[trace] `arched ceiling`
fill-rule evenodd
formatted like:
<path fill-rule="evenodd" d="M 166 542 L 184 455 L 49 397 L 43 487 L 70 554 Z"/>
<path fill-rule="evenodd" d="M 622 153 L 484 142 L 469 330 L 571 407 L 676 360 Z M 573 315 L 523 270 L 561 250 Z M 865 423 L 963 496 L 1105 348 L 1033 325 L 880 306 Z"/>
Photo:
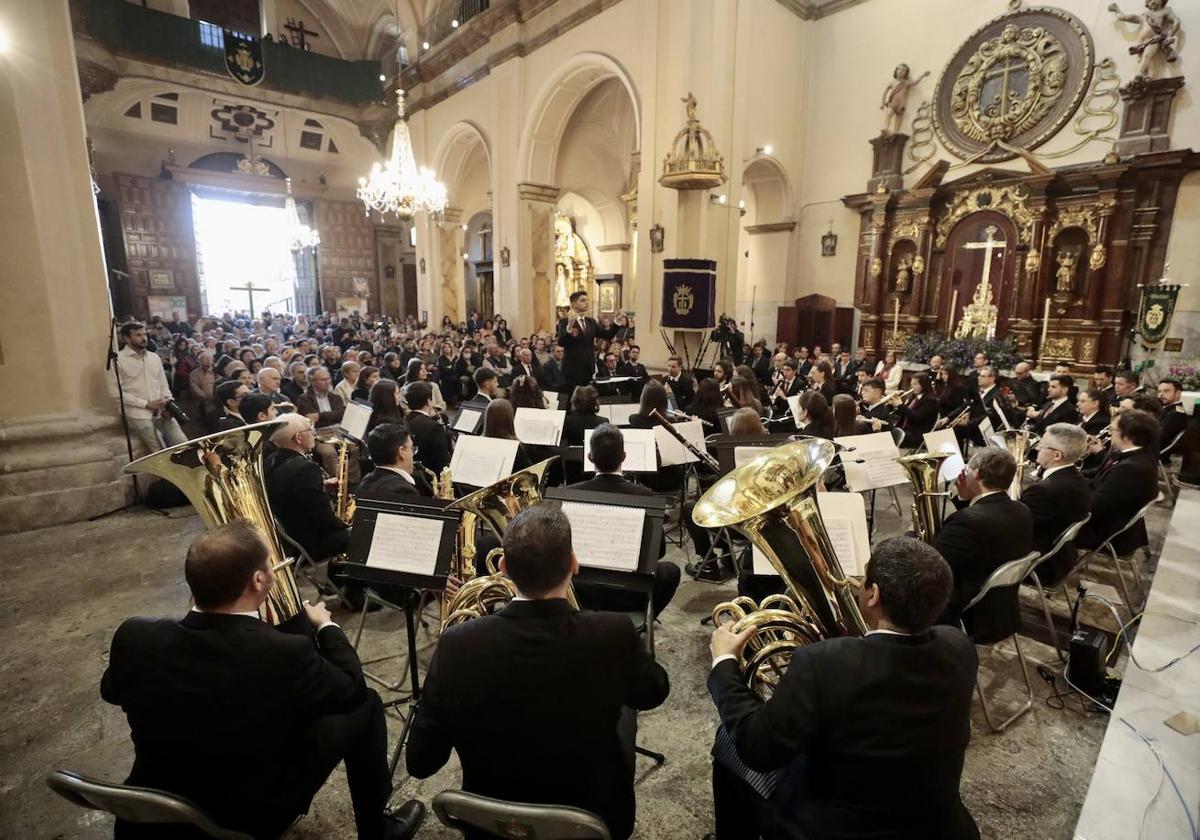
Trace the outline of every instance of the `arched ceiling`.
<path fill-rule="evenodd" d="M 296 0 L 328 32 L 334 46 L 342 57 L 349 60 L 380 57 L 386 43 L 394 42 L 396 35 L 402 33 L 411 55 L 415 55 L 417 30 L 434 12 L 442 0 Z"/>

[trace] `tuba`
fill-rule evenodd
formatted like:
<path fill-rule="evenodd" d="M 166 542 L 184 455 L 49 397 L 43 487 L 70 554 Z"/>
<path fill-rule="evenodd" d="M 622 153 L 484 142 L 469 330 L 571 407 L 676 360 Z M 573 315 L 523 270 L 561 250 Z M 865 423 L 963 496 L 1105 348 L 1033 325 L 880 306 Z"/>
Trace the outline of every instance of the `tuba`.
<path fill-rule="evenodd" d="M 267 599 L 260 608 L 260 618 L 274 625 L 281 625 L 302 612 L 302 603 L 293 572 L 279 542 L 266 492 L 263 475 L 263 442 L 283 421 L 273 420 L 217 433 L 185 442 L 141 458 L 126 465 L 123 472 L 155 475 L 172 483 L 185 495 L 207 527 L 212 528 L 240 519 L 248 520 L 257 526 L 268 549 L 268 560 L 275 572 L 275 578 Z"/>
<path fill-rule="evenodd" d="M 1039 442 L 1040 438 L 1026 428 L 1005 430 L 997 433 L 1003 441 L 1003 447 L 1014 457 L 1017 469 L 1007 494 L 1014 500 L 1019 500 L 1023 489 L 1023 481 L 1028 462 L 1028 451 Z"/>
<path fill-rule="evenodd" d="M 835 456 L 834 444 L 821 438 L 807 438 L 771 449 L 717 481 L 697 502 L 692 516 L 697 525 L 707 528 L 734 527 L 760 549 L 783 578 L 791 597 L 787 599 L 767 598 L 761 606 L 746 598 L 717 606 L 713 612 L 714 622 L 735 617 L 734 633 L 753 626 L 757 629 L 741 654 L 740 664 L 746 683 L 764 699 L 770 696 L 795 646 L 830 637 L 865 634 L 867 628 L 856 601 L 856 587 L 844 574 L 821 518 L 816 495 L 819 481 Z"/>
<path fill-rule="evenodd" d="M 939 499 L 949 494 L 940 490 L 941 485 L 940 474 L 943 463 L 951 457 L 951 453 L 927 452 L 900 457 L 896 459 L 909 478 L 913 491 L 913 500 L 911 508 L 912 526 L 917 538 L 931 545 L 941 527 L 941 512 Z"/>

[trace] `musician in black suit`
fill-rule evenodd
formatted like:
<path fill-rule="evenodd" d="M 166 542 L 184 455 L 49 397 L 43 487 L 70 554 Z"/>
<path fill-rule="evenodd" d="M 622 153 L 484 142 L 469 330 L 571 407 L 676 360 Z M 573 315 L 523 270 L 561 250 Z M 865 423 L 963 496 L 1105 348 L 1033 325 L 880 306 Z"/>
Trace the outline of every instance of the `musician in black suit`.
<path fill-rule="evenodd" d="M 237 380 L 227 380 L 217 385 L 214 391 L 214 400 L 220 408 L 220 414 L 217 420 L 217 431 L 225 431 L 246 425 L 239 411 L 241 400 L 251 393 L 248 387 Z"/>
<path fill-rule="evenodd" d="M 1122 400 L 1130 397 L 1142 390 L 1139 375 L 1128 370 L 1118 370 L 1114 376 L 1113 383 L 1113 391 L 1110 401 L 1110 408 L 1119 405 Z"/>
<path fill-rule="evenodd" d="M 1030 429 L 1037 435 L 1042 435 L 1049 426 L 1058 423 L 1068 423 L 1077 424 L 1080 420 L 1078 411 L 1070 396 L 1071 389 L 1074 387 L 1073 380 L 1069 375 L 1056 374 L 1050 378 L 1047 389 L 1047 400 L 1036 409 L 1031 407 L 1026 411 Z"/>
<path fill-rule="evenodd" d="M 948 517 L 932 543 L 949 564 L 955 576 L 953 593 L 939 623 L 957 624 L 966 605 L 979 591 L 989 575 L 1004 563 L 1026 555 L 1032 550 L 1032 519 L 1028 508 L 1008 497 L 1007 491 L 1016 473 L 1016 464 L 1011 454 L 1002 449 L 984 448 L 974 452 L 967 469 L 956 479 L 957 505 L 963 506 Z M 974 638 L 1005 637 L 1019 624 L 1017 594 L 1011 589 L 992 593 L 966 616 L 967 628 Z"/>
<path fill-rule="evenodd" d="M 238 408 L 241 419 L 248 425 L 275 419 L 279 415 L 275 404 L 270 395 L 256 392 L 248 394 L 241 398 Z"/>
<path fill-rule="evenodd" d="M 1098 548 L 1140 510 L 1158 496 L 1158 458 L 1156 448 L 1159 432 L 1158 421 L 1148 412 L 1130 408 L 1121 412 L 1111 427 L 1111 450 L 1109 458 L 1100 468 L 1092 483 L 1091 519 L 1076 539 L 1076 545 L 1086 550 Z M 1149 544 L 1144 522 L 1138 522 L 1112 543 L 1117 553 L 1127 553 Z"/>
<path fill-rule="evenodd" d="M 648 710 L 659 706 L 669 694 L 668 674 L 650 657 L 627 615 L 574 611 L 565 596 L 577 568 L 568 518 L 553 505 L 539 504 L 522 511 L 506 529 L 501 569 L 513 580 L 521 596 L 498 613 L 448 628 L 437 645 L 405 750 L 408 772 L 423 779 L 443 768 L 453 750 L 459 754 L 465 791 L 511 801 L 568 805 L 585 809 L 601 817 L 616 840 L 628 838 L 634 826 L 633 750 L 636 720 L 630 710 Z M 496 725 L 520 733 L 513 749 L 497 749 Z M 468 839 L 488 836 L 468 831 Z"/>
<path fill-rule="evenodd" d="M 1044 555 L 1068 527 L 1086 517 L 1090 511 L 1092 493 L 1088 482 L 1076 466 L 1086 453 L 1087 435 L 1078 425 L 1062 423 L 1051 425 L 1042 437 L 1037 453 L 1037 462 L 1042 477 L 1023 491 L 1020 500 L 1031 512 L 1033 532 L 1033 548 Z M 1044 584 L 1057 583 L 1074 567 L 1076 553 L 1073 543 L 1069 543 L 1057 554 L 1043 561 L 1037 573 Z"/>
<path fill-rule="evenodd" d="M 904 438 L 901 445 L 906 448 L 919 448 L 923 443 L 923 436 L 934 429 L 938 419 L 939 406 L 927 374 L 921 373 L 911 377 L 910 384 L 912 394 L 905 403 L 894 406 L 898 424 L 904 431 Z"/>
<path fill-rule="evenodd" d="M 861 417 L 865 426 L 869 426 L 871 432 L 888 431 L 895 426 L 897 418 L 890 403 L 883 398 L 887 387 L 881 378 L 869 378 L 862 385 L 862 394 Z"/>
<path fill-rule="evenodd" d="M 806 384 L 799 374 L 799 367 L 794 359 L 786 359 L 781 365 L 782 377 L 770 394 L 769 398 L 774 415 L 778 417 L 786 414 L 789 410 L 788 397 L 797 396 L 805 390 Z"/>
<path fill-rule="evenodd" d="M 135 747 L 135 759 L 126 784 L 163 789 L 191 800 L 210 813 L 221 827 L 263 837 L 279 837 L 297 816 L 304 813 L 337 764 L 345 761 L 359 840 L 411 838 L 424 815 L 421 803 L 409 802 L 393 816 L 383 812 L 392 788 L 387 759 L 386 723 L 379 696 L 365 684 L 360 663 L 351 644 L 322 604 L 303 606 L 314 635 L 282 632 L 262 621 L 257 614 L 274 580 L 266 546 L 256 526 L 240 520 L 200 534 L 189 547 L 184 571 L 195 605 L 183 620 L 134 618 L 123 623 L 115 634 L 101 686 L 101 697 L 125 710 Z M 118 821 L 116 837 L 196 837 L 179 826 L 141 826 Z"/>
<path fill-rule="evenodd" d="M 406 395 L 410 411 L 406 418 L 408 429 L 416 448 L 416 457 L 424 467 L 440 476 L 443 469 L 449 465 L 451 457 L 451 448 L 449 435 L 444 425 L 438 420 L 436 412 L 431 405 L 432 387 L 426 382 L 414 382 L 407 388 Z"/>
<path fill-rule="evenodd" d="M 1118 400 L 1114 387 L 1114 372 L 1112 368 L 1104 365 L 1099 365 L 1094 368 L 1092 376 L 1093 388 L 1097 390 L 1103 398 L 1103 404 L 1106 409 L 1116 404 Z"/>
<path fill-rule="evenodd" d="M 485 407 L 493 400 L 503 396 L 500 386 L 500 380 L 496 370 L 490 367 L 478 367 L 473 376 L 473 380 L 476 387 L 476 393 L 465 404 Z"/>
<path fill-rule="evenodd" d="M 1160 380 L 1157 389 L 1158 398 L 1162 404 L 1162 410 L 1159 416 L 1160 431 L 1158 443 L 1158 449 L 1162 463 L 1169 464 L 1172 452 L 1164 452 L 1188 426 L 1189 417 L 1182 403 L 1183 388 L 1180 381 L 1171 377 Z"/>
<path fill-rule="evenodd" d="M 668 359 L 668 370 L 663 382 L 669 397 L 674 403 L 677 410 L 682 411 L 695 400 L 695 387 L 691 377 L 684 373 L 682 369 L 682 361 L 678 356 L 673 356 Z"/>
<path fill-rule="evenodd" d="M 592 431 L 586 456 L 595 469 L 595 477 L 569 485 L 570 489 L 628 495 L 651 496 L 655 493 L 649 488 L 624 478 L 621 471 L 625 458 L 623 434 L 617 426 L 603 422 Z M 644 598 L 635 593 L 627 593 L 607 587 L 588 586 L 577 582 L 576 593 L 582 608 L 626 612 L 645 608 Z M 660 545 L 652 595 L 655 618 L 663 611 L 672 599 L 680 583 L 681 573 L 677 564 L 662 559 L 666 550 L 665 535 Z"/>
<path fill-rule="evenodd" d="M 633 387 L 630 393 L 640 393 L 641 389 L 649 379 L 649 374 L 644 364 L 640 363 L 640 347 L 635 344 L 631 344 L 628 349 L 628 358 L 618 365 L 618 375 L 633 377 L 636 381 L 632 383 Z"/>
<path fill-rule="evenodd" d="M 975 646 L 958 628 L 933 625 L 952 589 L 952 575 L 945 561 L 928 545 L 902 536 L 878 544 L 868 564 L 858 603 L 869 629 L 865 636 L 834 638 L 795 648 L 790 665 L 770 700 L 763 702 L 744 682 L 737 658 L 747 637 L 719 627 L 710 642 L 713 664 L 707 683 L 723 723 L 714 750 L 713 779 L 717 838 L 763 837 L 778 840 L 837 838 L 844 840 L 975 840 L 980 834 L 959 796 L 959 784 L 971 729 L 970 715 L 977 665 Z M 753 771 L 770 775 L 775 795 L 764 800 L 733 767 L 740 761 Z"/>
<path fill-rule="evenodd" d="M 590 305 L 587 293 L 581 290 L 573 292 L 570 296 L 571 316 L 560 320 L 557 326 L 557 343 L 564 348 L 563 372 L 566 385 L 571 388 L 590 383 L 595 373 L 595 354 L 594 346 L 596 338 L 612 339 L 618 328 L 615 323 L 605 327 L 587 315 Z M 617 314 L 623 316 L 623 311 Z"/>
<path fill-rule="evenodd" d="M 414 496 L 433 496 L 432 489 L 424 478 L 415 475 L 414 458 L 414 441 L 405 423 L 384 423 L 375 427 L 367 437 L 367 446 L 374 469 L 362 479 L 356 489 L 356 498 L 364 497 L 399 500 Z"/>
<path fill-rule="evenodd" d="M 967 441 L 978 447 L 986 445 L 981 428 L 983 422 L 986 418 L 994 431 L 1002 431 L 1012 425 L 1011 410 L 998 385 L 994 367 L 987 366 L 977 371 L 978 391 L 969 397 L 970 412 L 964 424 L 956 427 L 956 437 L 960 446 L 964 448 Z"/>
<path fill-rule="evenodd" d="M 1093 388 L 1081 391 L 1076 402 L 1080 417 L 1079 425 L 1087 435 L 1095 437 L 1110 426 L 1110 418 L 1109 407 L 1105 396 L 1101 390 Z"/>
<path fill-rule="evenodd" d="M 290 538 L 297 541 L 317 562 L 345 552 L 349 541 L 349 526 L 334 514 L 325 487 L 326 478 L 320 466 L 307 456 L 314 449 L 316 441 L 315 430 L 311 421 L 301 414 L 288 414 L 281 418 L 285 423 L 274 431 L 269 440 L 277 449 L 265 462 L 265 483 L 271 510 Z"/>
<path fill-rule="evenodd" d="M 1029 362 L 1021 361 L 1014 366 L 1014 378 L 1008 382 L 1008 386 L 1017 400 L 1019 406 L 1032 407 L 1039 405 L 1043 400 L 1043 388 L 1040 382 L 1033 376 Z"/>

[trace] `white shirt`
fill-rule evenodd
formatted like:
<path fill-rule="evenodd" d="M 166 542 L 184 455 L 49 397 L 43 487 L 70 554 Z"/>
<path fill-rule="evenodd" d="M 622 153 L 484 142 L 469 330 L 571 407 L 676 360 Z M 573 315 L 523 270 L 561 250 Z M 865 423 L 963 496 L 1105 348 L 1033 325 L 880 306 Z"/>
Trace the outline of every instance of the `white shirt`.
<path fill-rule="evenodd" d="M 976 496 L 970 501 L 969 506 L 974 506 L 977 502 L 986 497 L 993 495 L 1004 493 L 1005 491 L 1001 490 L 985 491 Z"/>
<path fill-rule="evenodd" d="M 1041 479 L 1044 480 L 1056 472 L 1062 470 L 1072 468 L 1073 465 L 1066 464 L 1053 467 L 1045 470 Z"/>
<path fill-rule="evenodd" d="M 410 483 L 415 486 L 415 481 L 411 475 L 408 472 L 397 466 L 387 465 L 381 465 L 380 468 L 394 472 L 400 475 Z"/>
<path fill-rule="evenodd" d="M 118 354 L 115 364 L 118 366 L 126 413 L 130 419 L 152 419 L 155 413 L 145 406 L 151 402 L 172 399 L 161 357 L 157 354 L 147 351 L 139 354 L 126 345 Z M 108 377 L 109 394 L 115 400 L 120 400 L 115 369 Z"/>
<path fill-rule="evenodd" d="M 987 388 L 980 390 L 979 394 L 981 399 L 987 395 L 992 390 L 996 387 L 995 383 Z"/>
<path fill-rule="evenodd" d="M 328 393 L 323 395 L 314 393 L 315 399 L 319 412 L 328 412 L 332 411 L 331 405 Z"/>

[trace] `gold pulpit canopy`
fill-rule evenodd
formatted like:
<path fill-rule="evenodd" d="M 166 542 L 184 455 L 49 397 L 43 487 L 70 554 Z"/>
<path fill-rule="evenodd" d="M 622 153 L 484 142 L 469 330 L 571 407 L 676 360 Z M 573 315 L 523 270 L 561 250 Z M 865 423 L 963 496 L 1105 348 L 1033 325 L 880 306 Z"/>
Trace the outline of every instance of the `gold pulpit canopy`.
<path fill-rule="evenodd" d="M 718 187 L 728 179 L 724 171 L 723 156 L 716 150 L 715 143 L 710 133 L 702 127 L 696 115 L 696 99 L 690 92 L 683 100 L 687 110 L 687 124 L 674 138 L 671 150 L 666 154 L 660 183 L 665 187 L 680 190 L 700 190 Z"/>

